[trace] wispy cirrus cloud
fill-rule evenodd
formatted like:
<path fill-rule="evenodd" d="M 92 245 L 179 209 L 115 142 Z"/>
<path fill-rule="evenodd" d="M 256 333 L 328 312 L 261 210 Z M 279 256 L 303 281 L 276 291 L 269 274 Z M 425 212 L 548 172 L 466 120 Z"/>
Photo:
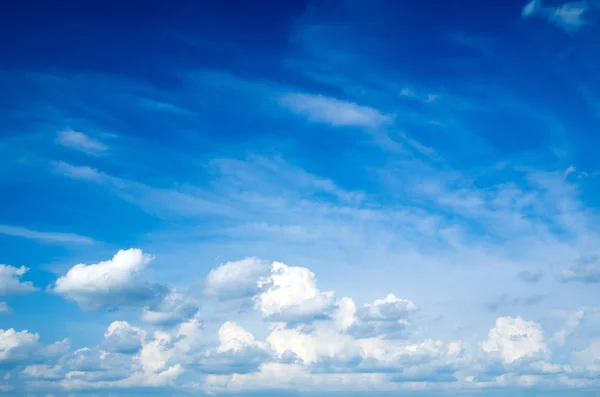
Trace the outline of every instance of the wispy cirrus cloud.
<path fill-rule="evenodd" d="M 341 126 L 371 128 L 376 128 L 390 122 L 392 117 L 384 114 L 376 109 L 367 106 L 363 106 L 356 103 L 320 95 L 300 93 L 292 93 L 283 95 L 280 99 L 280 104 L 293 112 L 306 117 L 313 122 L 329 124 L 333 126 Z"/>
<path fill-rule="evenodd" d="M 0 225 L 0 234 L 17 237 L 20 237 L 46 243 L 57 244 L 92 244 L 96 241 L 92 238 L 72 233 L 52 232 L 40 231 L 18 226 L 4 225 Z"/>
<path fill-rule="evenodd" d="M 532 0 L 524 6 L 521 14 L 523 18 L 542 17 L 567 31 L 574 31 L 578 30 L 586 24 L 585 14 L 588 12 L 590 7 L 586 1 L 572 2 L 568 2 L 558 6 L 544 6 L 541 0 Z"/>
<path fill-rule="evenodd" d="M 91 155 L 97 156 L 102 154 L 108 150 L 108 146 L 98 140 L 91 137 L 85 133 L 69 129 L 58 132 L 56 136 L 55 142 L 60 145 L 84 152 Z"/>

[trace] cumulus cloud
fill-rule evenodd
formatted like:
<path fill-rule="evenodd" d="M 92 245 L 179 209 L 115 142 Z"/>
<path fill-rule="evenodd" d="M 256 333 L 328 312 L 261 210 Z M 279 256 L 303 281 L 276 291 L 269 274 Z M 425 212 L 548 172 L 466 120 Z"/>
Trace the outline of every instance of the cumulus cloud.
<path fill-rule="evenodd" d="M 9 336 L 5 355 L 14 362 L 27 363 L 21 374 L 24 381 L 54 387 L 64 391 L 82 391 L 172 387 L 179 378 L 202 380 L 186 385 L 188 389 L 214 393 L 226 392 L 279 390 L 332 391 L 399 391 L 410 386 L 426 388 L 434 384 L 480 385 L 519 384 L 532 380 L 575 374 L 569 366 L 548 362 L 550 352 L 540 324 L 517 317 L 499 317 L 485 339 L 475 348 L 465 341 L 420 338 L 418 333 L 407 333 L 407 326 L 418 320 L 416 303 L 390 293 L 358 307 L 350 297 L 335 299 L 333 292 L 323 292 L 317 287 L 316 276 L 308 269 L 274 262 L 261 278 L 253 270 L 248 273 L 258 282 L 253 299 L 259 316 L 268 323 L 268 334 L 261 340 L 236 322 L 226 321 L 218 328 L 218 344 L 204 337 L 204 326 L 195 302 L 189 306 L 195 308 L 183 315 L 188 298 L 171 289 L 170 296 L 142 311 L 141 318 L 155 316 L 157 320 L 149 323 L 162 325 L 167 317 L 171 326 L 145 329 L 125 321 L 112 321 L 98 345 L 68 352 L 68 345 L 63 342 L 41 348 L 37 336 L 26 332 L 16 335 L 14 330 L 7 331 Z M 578 353 L 582 368 L 577 374 L 589 376 L 596 347 L 591 347 Z M 236 279 L 217 276 L 214 292 L 224 298 Z M 24 352 L 42 357 L 44 361 L 35 362 L 18 360 L 24 356 Z M 558 331 L 550 342 L 559 344 L 568 336 Z M 576 318 L 565 326 L 566 332 L 577 326 L 581 316 L 576 314 Z M 138 251 L 134 256 L 138 260 L 125 263 L 143 262 Z M 344 382 L 332 385 L 328 382 Z"/>
<path fill-rule="evenodd" d="M 412 301 L 404 299 L 399 299 L 395 295 L 390 293 L 384 299 L 376 299 L 373 303 L 364 305 L 357 313 L 356 321 L 352 323 L 348 330 L 348 332 L 361 337 L 383 337 L 392 338 L 406 335 L 406 331 L 409 324 L 408 320 L 410 315 L 417 311 L 417 307 Z"/>
<path fill-rule="evenodd" d="M 126 354 L 131 354 L 139 351 L 146 336 L 146 332 L 140 328 L 131 325 L 126 321 L 116 321 L 111 323 L 104 335 L 104 339 L 102 344 L 102 348 L 107 351 Z"/>
<path fill-rule="evenodd" d="M 525 320 L 520 317 L 498 317 L 496 321 L 495 327 L 490 330 L 486 341 L 481 342 L 481 348 L 486 352 L 492 355 L 498 355 L 505 363 L 509 364 L 526 357 L 533 357 L 546 354 L 548 351 L 541 326 L 534 322 Z"/>
<path fill-rule="evenodd" d="M 149 255 L 145 254 L 139 249 L 119 250 L 111 260 L 89 265 L 81 264 L 75 265 L 63 276 L 58 279 L 53 288 L 53 292 L 75 301 L 83 308 L 87 310 L 95 310 L 125 306 L 138 306 L 159 301 L 167 292 L 166 287 L 159 285 L 149 285 L 138 280 L 142 271 L 153 258 Z"/>
<path fill-rule="evenodd" d="M 66 340 L 49 345 L 44 345 L 39 343 L 39 335 L 36 333 L 32 333 L 27 330 L 17 331 L 12 328 L 5 330 L 0 328 L 0 364 L 8 367 L 26 363 L 30 363 L 62 355 L 69 347 L 69 341 Z"/>
<path fill-rule="evenodd" d="M 349 126 L 373 128 L 377 127 L 390 121 L 390 117 L 373 108 L 359 105 L 355 103 L 324 96 L 300 93 L 290 93 L 280 97 L 280 104 L 293 112 L 306 117 L 313 122 L 330 124 L 334 126 Z"/>
<path fill-rule="evenodd" d="M 20 280 L 23 275 L 29 271 L 29 268 L 22 266 L 18 268 L 10 265 L 0 264 L 0 296 L 29 293 L 37 290 L 30 281 L 23 282 Z"/>
<path fill-rule="evenodd" d="M 228 262 L 210 271 L 205 282 L 205 294 L 211 296 L 226 300 L 232 299 L 247 298 L 259 292 L 258 280 L 269 273 L 269 263 L 260 259 L 253 257 L 237 261 Z"/>
<path fill-rule="evenodd" d="M 255 371 L 262 363 L 267 361 L 271 356 L 269 349 L 265 343 L 257 342 L 252 334 L 234 322 L 225 322 L 220 328 L 218 332 L 219 340 L 219 345 L 215 348 L 209 350 L 202 355 L 199 360 L 201 371 L 205 373 L 218 374 L 227 374 L 234 373 L 241 374 Z"/>
<path fill-rule="evenodd" d="M 315 274 L 306 268 L 286 265 L 280 262 L 273 262 L 271 269 L 271 274 L 261 279 L 258 284 L 263 291 L 254 297 L 255 307 L 264 316 L 272 320 L 294 322 L 328 317 L 334 308 L 334 295 L 332 291 L 321 291 L 317 288 Z"/>
<path fill-rule="evenodd" d="M 11 328 L 6 330 L 0 330 L 0 362 L 4 363 L 8 362 L 12 362 L 24 359 L 33 351 L 39 348 L 38 344 L 39 338 L 39 334 L 33 334 L 26 330 L 21 331 L 17 331 Z"/>
<path fill-rule="evenodd" d="M 199 311 L 199 303 L 193 298 L 172 290 L 156 305 L 144 307 L 141 316 L 141 320 L 147 323 L 158 325 L 170 325 L 182 322 L 193 317 Z"/>
<path fill-rule="evenodd" d="M 108 150 L 108 146 L 107 146 L 98 140 L 93 138 L 88 135 L 78 131 L 70 130 L 65 130 L 57 133 L 55 141 L 57 144 L 84 152 L 93 155 L 99 155 Z"/>

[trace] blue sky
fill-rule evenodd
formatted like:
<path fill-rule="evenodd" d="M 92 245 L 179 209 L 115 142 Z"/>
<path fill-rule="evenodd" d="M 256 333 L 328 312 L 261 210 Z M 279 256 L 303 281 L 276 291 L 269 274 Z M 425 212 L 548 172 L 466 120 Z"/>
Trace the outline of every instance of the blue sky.
<path fill-rule="evenodd" d="M 391 395 L 594 396 L 600 391 L 600 244 L 599 215 L 600 11 L 599 1 L 320 1 L 126 2 L 11 2 L 0 13 L 0 296 L 0 391 L 7 396 L 172 396 L 205 395 L 386 396 Z"/>

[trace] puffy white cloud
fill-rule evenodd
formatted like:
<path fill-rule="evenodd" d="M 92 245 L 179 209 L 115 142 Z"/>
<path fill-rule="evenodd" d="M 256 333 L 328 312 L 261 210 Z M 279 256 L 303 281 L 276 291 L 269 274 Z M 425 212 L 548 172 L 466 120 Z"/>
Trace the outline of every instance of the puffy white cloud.
<path fill-rule="evenodd" d="M 64 340 L 50 345 L 44 345 L 39 343 L 39 335 L 36 333 L 32 333 L 27 330 L 17 331 L 12 328 L 5 330 L 0 328 L 0 364 L 7 366 L 13 366 L 21 364 L 32 363 L 38 362 L 45 359 L 59 356 L 65 353 L 68 349 L 70 344 L 68 340 Z"/>
<path fill-rule="evenodd" d="M 131 325 L 126 321 L 116 321 L 111 323 L 104 335 L 104 339 L 102 345 L 103 349 L 112 352 L 128 354 L 135 353 L 139 351 L 146 336 L 146 332 L 140 328 Z"/>
<path fill-rule="evenodd" d="M 544 340 L 544 336 L 543 331 L 540 325 L 534 322 L 525 320 L 520 317 L 498 317 L 496 321 L 495 327 L 490 330 L 488 336 L 488 340 L 484 341 L 480 343 L 482 349 L 486 352 L 493 355 L 499 355 L 504 362 L 509 364 L 526 357 L 530 358 L 548 353 L 548 349 Z"/>
<path fill-rule="evenodd" d="M 271 352 L 265 343 L 257 342 L 254 336 L 242 327 L 231 321 L 223 323 L 218 332 L 219 340 L 219 344 L 216 348 L 206 351 L 200 358 L 200 367 L 202 372 L 215 374 L 234 373 L 247 373 L 256 370 L 259 365 L 271 358 Z"/>
<path fill-rule="evenodd" d="M 257 284 L 258 280 L 269 273 L 269 267 L 268 262 L 252 257 L 238 261 L 228 262 L 210 271 L 206 279 L 205 286 L 205 294 L 223 299 L 237 299 L 251 296 L 260 291 Z"/>
<path fill-rule="evenodd" d="M 21 331 L 17 331 L 11 328 L 6 330 L 0 329 L 0 362 L 4 363 L 24 359 L 39 348 L 38 344 L 39 338 L 39 334 L 33 334 L 26 330 Z"/>
<path fill-rule="evenodd" d="M 18 267 L 2 264 L 0 264 L 0 295 L 8 295 L 29 293 L 35 291 L 36 289 L 30 281 L 23 282 L 19 279 L 30 269 L 24 266 Z"/>
<path fill-rule="evenodd" d="M 56 281 L 53 291 L 75 301 L 84 309 L 93 310 L 130 305 L 138 306 L 159 301 L 167 291 L 166 287 L 158 285 L 149 285 L 140 281 L 139 276 L 141 272 L 153 258 L 149 255 L 145 254 L 139 249 L 119 250 L 111 260 L 89 265 L 78 264 L 73 267 L 63 276 Z"/>
<path fill-rule="evenodd" d="M 203 333 L 203 323 L 196 317 L 182 323 L 173 332 L 155 331 L 152 338 L 145 341 L 139 356 L 140 362 L 145 373 L 149 376 L 153 376 L 164 371 L 167 371 L 177 365 L 187 364 L 199 351 Z"/>
<path fill-rule="evenodd" d="M 306 268 L 291 266 L 278 262 L 273 262 L 270 275 L 261 279 L 258 286 L 265 289 L 254 297 L 256 309 L 269 319 L 290 322 L 320 318 L 329 316 L 334 308 L 334 295 L 332 291 L 321 292 L 316 285 L 315 274 Z"/>
<path fill-rule="evenodd" d="M 337 326 L 340 330 L 344 330 L 348 329 L 351 325 L 357 321 L 356 314 L 357 310 L 354 302 L 351 298 L 343 297 L 338 300 L 336 304 L 336 309 L 332 316 Z"/>
<path fill-rule="evenodd" d="M 329 361 L 333 360 L 343 362 L 351 360 L 360 354 L 353 338 L 346 334 L 336 331 L 334 327 L 324 326 L 318 326 L 311 332 L 305 332 L 299 329 L 287 329 L 276 325 L 267 338 L 267 342 L 275 352 L 279 358 L 283 359 L 287 355 L 291 353 L 300 360 L 303 364 L 308 365 L 315 364 L 320 361 Z"/>
<path fill-rule="evenodd" d="M 182 294 L 176 291 L 172 290 L 157 305 L 144 307 L 141 316 L 141 320 L 148 323 L 158 325 L 170 325 L 182 322 L 193 317 L 199 311 L 199 303 L 194 299 L 188 296 Z"/>
<path fill-rule="evenodd" d="M 371 304 L 365 304 L 357 314 L 357 320 L 350 327 L 349 332 L 358 336 L 365 337 L 372 337 L 374 336 L 391 338 L 399 336 L 405 336 L 407 328 L 409 324 L 408 319 L 411 314 L 417 310 L 416 306 L 412 301 L 398 298 L 394 294 L 389 294 L 383 299 L 377 299 Z"/>

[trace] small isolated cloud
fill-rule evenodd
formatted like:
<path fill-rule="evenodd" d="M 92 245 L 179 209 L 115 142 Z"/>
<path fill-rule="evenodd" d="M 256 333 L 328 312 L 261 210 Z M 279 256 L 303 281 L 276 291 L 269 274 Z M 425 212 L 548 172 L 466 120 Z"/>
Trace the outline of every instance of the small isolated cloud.
<path fill-rule="evenodd" d="M 280 98 L 280 105 L 290 110 L 295 113 L 306 117 L 312 122 L 329 124 L 333 126 L 349 126 L 369 128 L 375 128 L 390 121 L 390 117 L 373 108 L 346 101 L 320 95 L 316 95 L 299 93 L 291 93 L 285 95 Z"/>
<path fill-rule="evenodd" d="M 541 271 L 521 271 L 517 275 L 520 280 L 526 283 L 535 283 L 539 282 L 542 278 L 543 274 Z"/>
<path fill-rule="evenodd" d="M 102 348 L 107 351 L 124 354 L 130 354 L 137 353 L 141 348 L 147 333 L 140 328 L 131 325 L 126 321 L 116 321 L 111 323 L 104 335 L 104 339 L 102 344 Z"/>
<path fill-rule="evenodd" d="M 36 291 L 36 289 L 30 281 L 23 282 L 20 280 L 23 275 L 29 271 L 29 268 L 22 266 L 18 268 L 10 265 L 0 264 L 0 296 L 13 295 L 29 293 Z"/>
<path fill-rule="evenodd" d="M 204 291 L 205 295 L 219 298 L 225 300 L 245 298 L 251 297 L 260 291 L 258 284 L 258 280 L 269 273 L 269 263 L 254 257 L 250 257 L 239 261 L 228 262 L 210 271 L 206 278 Z"/>
<path fill-rule="evenodd" d="M 437 94 L 420 94 L 416 92 L 412 89 L 407 87 L 408 88 L 404 88 L 400 91 L 400 95 L 406 98 L 407 98 L 419 101 L 425 103 L 431 103 L 436 101 L 441 97 Z"/>
<path fill-rule="evenodd" d="M 544 6 L 541 0 L 532 0 L 523 7 L 521 14 L 523 18 L 542 17 L 567 31 L 575 31 L 582 27 L 587 22 L 584 18 L 585 13 L 588 11 L 588 6 L 585 1 L 577 2 L 569 2 L 559 6 Z"/>
<path fill-rule="evenodd" d="M 16 237 L 20 237 L 47 243 L 68 244 L 88 244 L 95 243 L 93 239 L 75 234 L 70 233 L 52 232 L 43 232 L 21 227 L 6 225 L 0 225 L 0 234 L 2 234 Z"/>
<path fill-rule="evenodd" d="M 259 287 L 264 290 L 254 297 L 255 308 L 267 318 L 274 320 L 290 322 L 309 320 L 317 318 L 325 318 L 330 315 L 334 307 L 334 295 L 332 291 L 323 292 L 317 289 L 315 275 L 308 268 L 291 266 L 278 262 L 273 262 L 271 269 L 271 274 L 259 281 Z"/>
<path fill-rule="evenodd" d="M 11 312 L 11 308 L 9 306 L 6 302 L 0 302 L 0 313 L 9 313 Z"/>
<path fill-rule="evenodd" d="M 573 173 L 577 170 L 575 166 L 571 164 L 564 172 L 564 177 L 567 178 L 568 178 L 569 175 Z"/>
<path fill-rule="evenodd" d="M 138 280 L 141 272 L 153 258 L 149 255 L 145 254 L 139 249 L 119 250 L 111 260 L 90 265 L 80 264 L 74 266 L 63 276 L 56 281 L 53 292 L 75 301 L 83 308 L 87 310 L 96 310 L 126 306 L 141 306 L 160 301 L 168 291 L 166 287 L 159 285 L 149 285 Z"/>
<path fill-rule="evenodd" d="M 488 340 L 480 343 L 481 347 L 485 352 L 494 355 L 498 355 L 507 365 L 521 359 L 528 357 L 533 357 L 549 352 L 545 343 L 542 329 L 540 325 L 534 322 L 525 320 L 520 317 L 498 317 L 496 321 L 495 327 L 489 331 Z"/>
<path fill-rule="evenodd" d="M 598 260 L 599 259 L 598 255 L 591 255 L 585 256 L 576 261 L 574 265 L 569 268 L 562 271 L 560 275 L 560 280 L 563 282 L 580 282 L 592 284 L 593 283 L 600 283 L 600 264 Z"/>
<path fill-rule="evenodd" d="M 81 132 L 70 130 L 65 130 L 57 133 L 55 142 L 63 146 L 78 150 L 91 155 L 99 155 L 108 150 L 108 146 L 97 140 Z"/>

